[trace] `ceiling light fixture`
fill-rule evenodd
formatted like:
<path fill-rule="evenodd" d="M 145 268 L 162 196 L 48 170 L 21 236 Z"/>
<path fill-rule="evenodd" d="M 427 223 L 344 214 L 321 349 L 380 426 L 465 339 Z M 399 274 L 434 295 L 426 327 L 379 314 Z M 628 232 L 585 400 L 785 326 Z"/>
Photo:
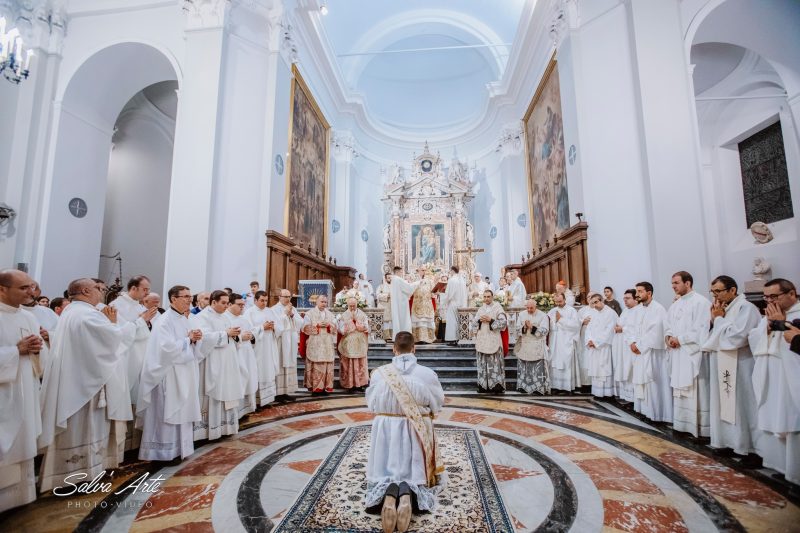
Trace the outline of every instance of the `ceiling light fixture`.
<path fill-rule="evenodd" d="M 34 52 L 29 49 L 25 50 L 23 42 L 18 29 L 14 28 L 6 32 L 6 19 L 0 15 L 0 71 L 8 81 L 17 84 L 23 79 L 28 78 L 30 62 Z"/>
<path fill-rule="evenodd" d="M 327 0 L 322 0 L 322 1 L 320 5 L 320 13 L 324 16 L 328 14 Z"/>

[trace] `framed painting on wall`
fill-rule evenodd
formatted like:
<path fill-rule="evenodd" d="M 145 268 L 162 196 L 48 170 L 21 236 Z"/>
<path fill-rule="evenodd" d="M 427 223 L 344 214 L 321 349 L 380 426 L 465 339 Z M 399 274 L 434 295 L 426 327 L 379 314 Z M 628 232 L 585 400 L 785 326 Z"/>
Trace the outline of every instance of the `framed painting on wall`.
<path fill-rule="evenodd" d="M 313 251 L 319 250 L 323 256 L 327 253 L 328 205 L 329 141 L 330 127 L 295 65 L 292 65 L 293 78 L 291 86 L 289 134 L 289 156 L 286 166 L 285 233 L 297 242 L 311 245 Z"/>
<path fill-rule="evenodd" d="M 532 242 L 534 249 L 544 245 L 545 241 L 553 242 L 553 237 L 570 227 L 569 205 L 560 90 L 557 62 L 553 57 L 548 65 L 523 119 L 525 136 L 527 178 L 528 186 Z"/>
<path fill-rule="evenodd" d="M 446 242 L 445 235 L 445 225 L 442 223 L 412 223 L 410 227 L 410 259 L 409 264 L 415 267 L 420 266 L 429 266 L 433 268 L 443 268 L 446 262 L 445 259 Z"/>

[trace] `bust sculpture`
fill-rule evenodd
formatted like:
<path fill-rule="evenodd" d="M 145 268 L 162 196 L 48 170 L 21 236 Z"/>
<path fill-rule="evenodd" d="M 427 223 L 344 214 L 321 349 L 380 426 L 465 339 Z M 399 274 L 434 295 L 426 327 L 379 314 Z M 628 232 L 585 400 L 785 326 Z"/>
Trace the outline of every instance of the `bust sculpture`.
<path fill-rule="evenodd" d="M 752 271 L 755 277 L 755 280 L 763 280 L 765 276 L 771 271 L 771 264 L 763 257 L 757 257 L 754 259 Z"/>

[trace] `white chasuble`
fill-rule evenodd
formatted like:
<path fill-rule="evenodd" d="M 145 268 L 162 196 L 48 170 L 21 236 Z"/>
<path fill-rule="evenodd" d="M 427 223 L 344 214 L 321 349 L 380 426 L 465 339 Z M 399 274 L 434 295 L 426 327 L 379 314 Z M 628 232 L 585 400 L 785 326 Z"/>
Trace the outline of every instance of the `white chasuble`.
<path fill-rule="evenodd" d="M 34 316 L 24 308 L 13 307 L 0 302 L 0 512 L 34 501 L 36 497 L 34 470 L 34 459 L 37 454 L 37 439 L 42 429 L 39 396 L 39 382 L 34 372 L 31 355 L 20 355 L 16 344 L 24 337 L 39 334 L 39 324 Z"/>
<path fill-rule="evenodd" d="M 245 311 L 245 316 L 251 324 L 256 335 L 254 348 L 258 370 L 260 405 L 263 406 L 273 401 L 277 393 L 276 380 L 280 366 L 279 339 L 284 330 L 285 324 L 279 313 L 270 307 L 260 309 L 257 305 Z M 267 322 L 273 322 L 273 330 L 265 330 L 263 325 Z"/>
<path fill-rule="evenodd" d="M 632 339 L 641 354 L 634 354 L 633 373 L 632 381 L 634 385 L 635 405 L 634 409 L 655 421 L 672 422 L 673 407 L 672 392 L 670 385 L 671 364 L 666 348 L 664 333 L 664 325 L 667 314 L 663 306 L 654 299 L 647 306 L 643 306 L 637 317 L 638 321 Z"/>
<path fill-rule="evenodd" d="M 588 361 L 588 376 L 595 378 L 607 378 L 612 376 L 613 372 L 611 351 L 615 325 L 618 317 L 613 309 L 604 305 L 601 311 L 595 313 L 585 330 L 584 340 Z M 590 342 L 594 344 L 594 348 L 587 346 Z"/>
<path fill-rule="evenodd" d="M 335 359 L 336 327 L 337 322 L 332 312 L 328 309 L 320 311 L 316 306 L 305 313 L 303 328 L 310 326 L 312 332 L 308 337 L 306 349 L 306 358 L 313 363 L 332 363 Z M 321 326 L 322 323 L 328 324 L 325 326 Z"/>
<path fill-rule="evenodd" d="M 46 450 L 40 476 L 41 492 L 63 485 L 64 476 L 74 473 L 83 473 L 91 479 L 105 468 L 117 466 L 119 460 L 118 447 L 124 441 L 126 424 L 120 420 L 119 428 L 109 419 L 109 412 L 122 401 L 130 413 L 129 392 L 115 387 L 106 387 L 124 355 L 120 353 L 119 346 L 123 336 L 123 329 L 114 324 L 96 308 L 83 301 L 75 301 L 68 306 L 60 317 L 59 333 L 52 345 L 52 356 L 45 372 L 42 387 L 42 432 L 38 441 L 39 448 Z M 74 461 L 76 454 L 81 460 Z"/>
<path fill-rule="evenodd" d="M 342 337 L 338 345 L 338 349 L 341 356 L 349 358 L 366 358 L 368 349 L 368 333 L 356 329 L 357 327 L 369 329 L 369 323 L 368 318 L 364 312 L 358 309 L 352 312 L 348 309 L 339 317 L 338 326 L 338 330 Z"/>
<path fill-rule="evenodd" d="M 239 367 L 245 400 L 245 404 L 254 409 L 246 411 L 251 412 L 255 409 L 255 394 L 258 389 L 258 369 L 254 347 L 257 330 L 244 315 L 237 316 L 231 313 L 230 309 L 226 311 L 225 315 L 233 327 L 239 327 L 242 334 L 247 331 L 253 335 L 253 339 L 247 340 L 242 340 L 240 334 L 240 340 L 237 344 L 237 350 Z M 244 414 L 240 408 L 240 416 Z"/>
<path fill-rule="evenodd" d="M 711 304 L 709 300 L 695 291 L 691 291 L 672 303 L 667 314 L 664 333 L 665 337 L 676 337 L 681 345 L 675 349 L 667 347 L 672 366 L 671 371 L 671 384 L 675 396 L 692 396 L 696 393 L 695 388 L 695 380 L 700 372 L 701 354 L 701 348 L 707 337 L 710 321 L 710 312 Z"/>
<path fill-rule="evenodd" d="M 571 391 L 581 386 L 581 381 L 578 357 L 578 342 L 581 326 L 577 311 L 569 305 L 561 307 L 553 307 L 548 313 L 550 324 L 550 337 L 549 354 L 552 371 L 551 376 L 552 388 Z M 557 320 L 557 314 L 561 316 Z"/>
<path fill-rule="evenodd" d="M 515 345 L 515 354 L 518 359 L 524 361 L 539 361 L 547 358 L 547 346 L 546 341 L 549 330 L 549 320 L 547 316 L 543 311 L 536 309 L 532 315 L 526 310 L 519 313 L 516 324 L 517 334 L 517 341 Z"/>
<path fill-rule="evenodd" d="M 130 298 L 127 292 L 123 292 L 109 305 L 117 310 L 117 320 L 119 324 L 134 323 L 135 327 L 134 338 L 127 349 L 126 358 L 127 367 L 125 370 L 127 374 L 127 383 L 129 388 L 131 404 L 135 404 L 138 395 L 139 381 L 150 332 L 148 325 L 139 315 L 147 310 L 142 304 Z"/>

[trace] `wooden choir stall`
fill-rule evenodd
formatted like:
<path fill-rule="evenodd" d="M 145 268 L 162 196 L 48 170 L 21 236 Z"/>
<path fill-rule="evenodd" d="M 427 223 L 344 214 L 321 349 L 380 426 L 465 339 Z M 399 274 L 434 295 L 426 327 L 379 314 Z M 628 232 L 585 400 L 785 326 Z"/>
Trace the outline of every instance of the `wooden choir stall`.
<path fill-rule="evenodd" d="M 324 257 L 319 250 L 312 250 L 309 245 L 305 247 L 276 231 L 266 230 L 267 252 L 266 287 L 271 305 L 277 302 L 280 290 L 284 288 L 289 289 L 293 295 L 297 293 L 299 280 L 328 279 L 333 282 L 335 292 L 352 285 L 356 272 L 352 267 L 336 265 L 331 258 Z"/>

